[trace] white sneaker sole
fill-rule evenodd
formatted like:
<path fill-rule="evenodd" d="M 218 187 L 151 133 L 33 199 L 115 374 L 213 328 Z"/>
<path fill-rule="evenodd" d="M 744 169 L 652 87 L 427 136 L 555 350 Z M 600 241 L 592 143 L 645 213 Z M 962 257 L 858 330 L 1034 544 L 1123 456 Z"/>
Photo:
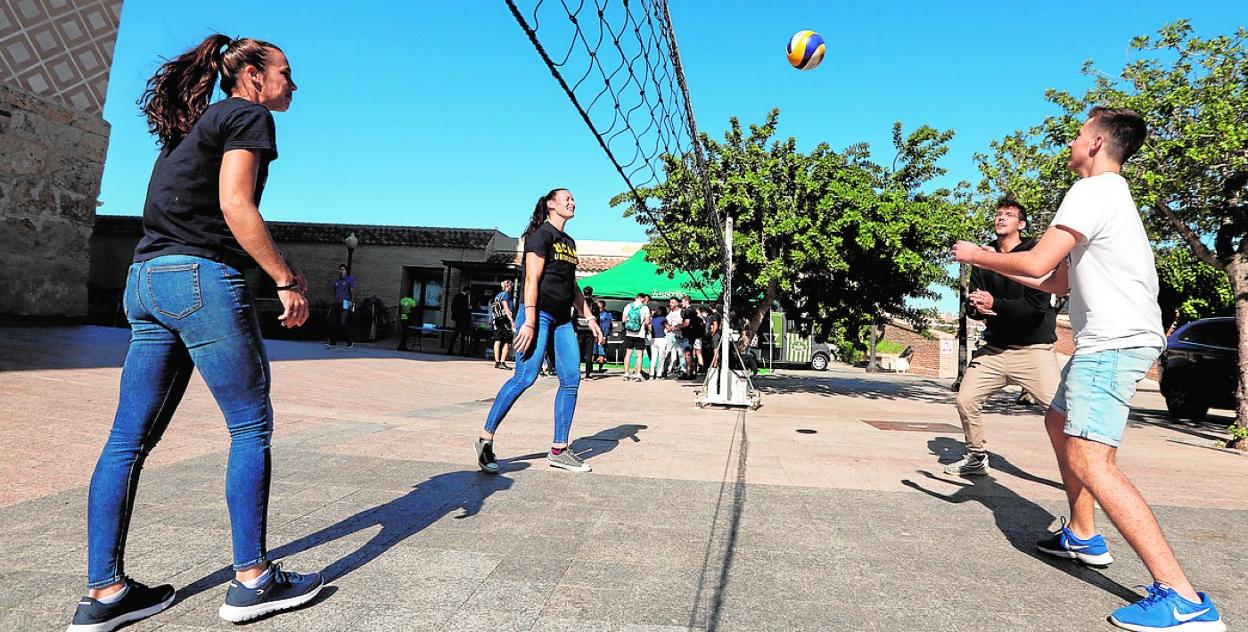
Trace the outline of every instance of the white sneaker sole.
<path fill-rule="evenodd" d="M 1163 628 L 1124 623 L 1117 620 L 1112 615 L 1107 618 L 1111 624 L 1117 627 L 1135 632 L 1225 632 L 1226 626 L 1222 620 L 1212 621 L 1193 621 Z"/>
<path fill-rule="evenodd" d="M 591 472 L 592 468 L 587 464 L 580 466 L 576 466 L 555 461 L 548 458 L 548 464 L 553 467 L 564 469 L 568 471 L 584 473 Z"/>
<path fill-rule="evenodd" d="M 956 476 L 981 476 L 990 475 L 991 471 L 990 467 L 982 467 L 984 468 L 979 468 L 967 470 L 950 470 L 948 469 L 944 470 L 945 474 Z"/>
<path fill-rule="evenodd" d="M 1066 550 L 1053 550 L 1038 546 L 1037 550 L 1051 556 L 1066 559 L 1072 559 L 1080 562 L 1086 565 L 1104 569 L 1113 563 L 1113 559 L 1110 553 L 1097 554 L 1095 555 Z"/>
<path fill-rule="evenodd" d="M 144 609 L 127 613 L 108 621 L 94 624 L 72 624 L 68 626 L 67 632 L 109 632 L 123 625 L 137 621 L 154 615 L 168 608 L 176 598 L 176 591 L 167 600 Z"/>
<path fill-rule="evenodd" d="M 305 594 L 278 601 L 262 603 L 251 606 L 241 607 L 224 604 L 220 607 L 218 613 L 220 618 L 231 623 L 239 623 L 251 620 L 267 614 L 297 607 L 311 601 L 325 585 L 323 579 L 317 587 Z"/>

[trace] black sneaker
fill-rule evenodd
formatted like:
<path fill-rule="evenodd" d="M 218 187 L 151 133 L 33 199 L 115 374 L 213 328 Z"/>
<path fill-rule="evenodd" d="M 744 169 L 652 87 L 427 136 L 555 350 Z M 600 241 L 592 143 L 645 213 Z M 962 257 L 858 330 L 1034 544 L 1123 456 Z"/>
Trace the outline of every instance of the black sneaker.
<path fill-rule="evenodd" d="M 252 589 L 246 587 L 236 579 L 231 581 L 224 604 L 219 608 L 218 614 L 224 620 L 235 623 L 240 623 L 260 617 L 270 613 L 294 608 L 304 604 L 313 599 L 325 584 L 319 573 L 301 574 L 282 570 L 278 564 L 272 564 L 272 571 L 267 581 L 259 587 Z"/>
<path fill-rule="evenodd" d="M 476 453 L 479 466 L 482 471 L 491 474 L 495 474 L 499 473 L 500 469 L 492 449 L 493 441 L 486 441 L 478 439 L 475 444 Z"/>
<path fill-rule="evenodd" d="M 108 632 L 128 623 L 138 621 L 161 612 L 172 604 L 176 596 L 174 588 L 168 584 L 150 587 L 127 578 L 128 592 L 116 603 L 106 604 L 85 595 L 79 602 L 71 624 L 67 627 L 67 632 Z"/>

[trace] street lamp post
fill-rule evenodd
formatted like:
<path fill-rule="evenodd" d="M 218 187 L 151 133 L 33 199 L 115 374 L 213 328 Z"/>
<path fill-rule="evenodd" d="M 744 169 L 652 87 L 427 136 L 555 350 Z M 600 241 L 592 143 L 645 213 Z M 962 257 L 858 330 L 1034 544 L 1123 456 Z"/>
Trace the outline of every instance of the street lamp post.
<path fill-rule="evenodd" d="M 348 275 L 352 275 L 352 266 L 353 252 L 358 245 L 359 241 L 355 234 L 352 232 L 344 239 L 344 243 L 346 246 L 348 251 L 347 268 Z"/>

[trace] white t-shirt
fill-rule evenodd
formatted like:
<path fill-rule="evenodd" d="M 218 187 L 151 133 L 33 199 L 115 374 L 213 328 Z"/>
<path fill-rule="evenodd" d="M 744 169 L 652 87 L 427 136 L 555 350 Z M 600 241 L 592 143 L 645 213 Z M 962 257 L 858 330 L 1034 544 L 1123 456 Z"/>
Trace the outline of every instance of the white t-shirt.
<path fill-rule="evenodd" d="M 1085 237 L 1071 250 L 1069 270 L 1070 301 L 1068 309 L 1074 333 L 1076 354 L 1133 347 L 1164 348 L 1166 344 L 1158 301 L 1158 278 L 1152 249 L 1126 180 L 1117 173 L 1107 173 L 1081 179 L 1067 192 L 1052 222 L 1052 226 L 1065 226 Z"/>
<path fill-rule="evenodd" d="M 679 308 L 670 311 L 666 317 L 667 324 L 672 327 L 679 327 L 683 324 L 684 320 L 682 316 L 682 310 Z M 679 332 L 672 332 L 667 335 L 673 335 L 679 337 Z"/>
<path fill-rule="evenodd" d="M 625 323 L 627 323 L 629 310 L 639 310 L 641 327 L 638 331 L 632 332 L 625 330 L 626 337 L 635 337 L 642 338 L 646 337 L 646 330 L 645 325 L 651 318 L 649 308 L 636 300 L 628 305 L 622 315 Z"/>

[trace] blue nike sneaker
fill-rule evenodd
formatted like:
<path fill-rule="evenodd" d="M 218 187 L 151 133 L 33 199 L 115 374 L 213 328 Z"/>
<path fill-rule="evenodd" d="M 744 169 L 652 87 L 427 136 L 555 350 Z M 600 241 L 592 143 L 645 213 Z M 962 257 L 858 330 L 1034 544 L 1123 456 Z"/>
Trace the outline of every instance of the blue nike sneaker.
<path fill-rule="evenodd" d="M 1138 632 L 1224 632 L 1226 627 L 1214 605 L 1206 594 L 1197 592 L 1201 603 L 1191 602 L 1166 585 L 1156 581 L 1152 586 L 1138 586 L 1147 589 L 1147 596 L 1138 602 L 1118 609 L 1108 618 L 1109 622 L 1117 627 Z"/>
<path fill-rule="evenodd" d="M 1098 534 L 1084 540 L 1074 535 L 1067 525 L 1064 516 L 1061 520 L 1062 527 L 1048 538 L 1037 542 L 1037 548 L 1040 552 L 1060 558 L 1076 560 L 1086 565 L 1101 568 L 1108 567 L 1113 561 L 1103 537 Z"/>

